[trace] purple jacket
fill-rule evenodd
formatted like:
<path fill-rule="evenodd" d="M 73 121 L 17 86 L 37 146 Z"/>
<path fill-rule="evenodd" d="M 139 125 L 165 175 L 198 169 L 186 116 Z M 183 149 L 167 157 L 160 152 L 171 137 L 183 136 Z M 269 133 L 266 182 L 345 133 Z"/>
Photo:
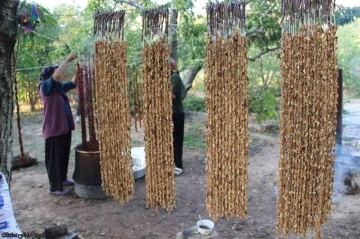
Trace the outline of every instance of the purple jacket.
<path fill-rule="evenodd" d="M 67 133 L 71 130 L 75 130 L 74 122 L 70 108 L 69 101 L 65 93 L 71 89 L 75 88 L 71 81 L 64 83 L 59 83 L 55 82 L 51 77 L 39 86 L 39 94 L 44 105 L 43 110 L 43 121 L 42 125 L 43 131 L 43 136 L 45 139 L 56 136 L 62 135 Z"/>

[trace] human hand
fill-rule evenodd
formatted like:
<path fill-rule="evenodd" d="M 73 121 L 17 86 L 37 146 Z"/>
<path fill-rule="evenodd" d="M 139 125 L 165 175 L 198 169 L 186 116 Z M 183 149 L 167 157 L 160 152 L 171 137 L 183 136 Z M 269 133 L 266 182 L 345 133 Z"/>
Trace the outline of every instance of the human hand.
<path fill-rule="evenodd" d="M 77 55 L 73 54 L 70 54 L 67 59 L 68 62 L 70 62 L 78 58 Z"/>
<path fill-rule="evenodd" d="M 176 97 L 176 95 L 172 94 L 172 99 L 175 99 Z"/>

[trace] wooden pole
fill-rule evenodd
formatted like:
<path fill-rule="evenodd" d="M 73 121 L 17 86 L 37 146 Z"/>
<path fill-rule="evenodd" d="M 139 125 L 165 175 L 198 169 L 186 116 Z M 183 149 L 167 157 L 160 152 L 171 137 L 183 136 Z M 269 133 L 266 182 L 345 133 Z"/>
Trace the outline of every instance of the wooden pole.
<path fill-rule="evenodd" d="M 79 64 L 77 64 L 79 76 L 78 74 L 79 99 L 80 110 L 81 120 L 81 125 L 82 145 L 82 150 L 88 150 L 87 145 L 87 135 L 86 130 L 85 111 L 85 100 L 86 100 L 85 96 L 86 82 L 85 74 L 85 70 L 82 65 L 81 67 Z"/>
<path fill-rule="evenodd" d="M 336 152 L 337 154 L 341 154 L 342 140 L 342 113 L 343 107 L 342 109 L 343 101 L 343 84 L 342 69 L 338 69 L 338 97 L 337 114 L 337 118 L 336 137 Z"/>

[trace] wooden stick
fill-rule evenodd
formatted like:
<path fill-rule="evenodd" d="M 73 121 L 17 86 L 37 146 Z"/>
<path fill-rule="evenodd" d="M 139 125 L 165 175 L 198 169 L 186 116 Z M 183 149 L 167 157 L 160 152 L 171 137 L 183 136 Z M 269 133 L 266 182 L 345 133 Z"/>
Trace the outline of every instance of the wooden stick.
<path fill-rule="evenodd" d="M 139 81 L 139 74 L 137 69 L 135 72 L 136 74 L 135 82 L 136 81 L 137 98 L 138 102 L 137 102 L 138 107 L 139 125 L 141 129 L 142 126 L 142 122 L 141 124 L 142 119 L 141 115 L 142 107 L 141 109 L 142 105 L 142 97 L 140 89 L 141 85 Z"/>
<path fill-rule="evenodd" d="M 78 72 L 78 76 L 77 74 L 78 79 L 79 95 L 80 114 L 81 116 L 81 123 L 82 143 L 82 148 L 83 150 L 87 150 L 87 137 L 86 128 L 85 109 L 85 91 L 84 93 L 85 85 L 85 70 L 78 64 L 77 63 Z"/>
<path fill-rule="evenodd" d="M 136 85 L 135 81 L 136 79 L 136 75 L 135 78 L 133 74 L 132 73 L 131 82 L 132 88 L 133 102 L 134 110 L 135 126 L 135 130 L 137 133 L 137 105 L 136 96 L 137 98 L 136 91 Z"/>
<path fill-rule="evenodd" d="M 94 117 L 93 98 L 92 86 L 91 61 L 91 57 L 89 52 L 89 58 L 87 63 L 88 65 L 86 69 L 87 73 L 86 87 L 87 95 L 87 103 L 88 119 L 88 123 L 90 142 L 90 151 L 97 151 L 98 147 L 96 138 L 95 125 Z"/>

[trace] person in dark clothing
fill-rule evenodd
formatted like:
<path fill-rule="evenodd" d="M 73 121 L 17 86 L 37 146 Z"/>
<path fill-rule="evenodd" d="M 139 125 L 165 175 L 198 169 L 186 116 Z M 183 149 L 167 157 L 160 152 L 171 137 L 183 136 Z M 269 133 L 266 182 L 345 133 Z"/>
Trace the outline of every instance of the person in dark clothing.
<path fill-rule="evenodd" d="M 62 83 L 60 81 L 65 72 L 68 65 L 73 60 L 77 59 L 76 55 L 72 54 L 59 66 L 49 66 L 44 68 L 40 76 L 38 87 L 39 92 L 43 105 L 43 121 L 42 125 L 43 131 L 43 136 L 45 140 L 45 162 L 50 186 L 49 193 L 55 195 L 62 195 L 66 194 L 70 191 L 65 189 L 62 186 L 71 186 L 75 183 L 67 179 L 68 166 L 70 154 L 71 140 L 71 131 L 75 129 L 74 122 L 68 98 L 66 94 L 67 92 L 76 87 L 76 73 L 72 79 L 72 80 Z"/>
<path fill-rule="evenodd" d="M 175 175 L 178 176 L 183 173 L 183 165 L 182 158 L 183 150 L 184 128 L 184 112 L 182 104 L 182 83 L 176 63 L 174 59 L 170 58 L 170 62 L 172 71 L 171 75 L 172 85 L 172 95 L 173 117 L 173 123 L 174 127 L 173 134 L 174 159 L 175 165 Z"/>

